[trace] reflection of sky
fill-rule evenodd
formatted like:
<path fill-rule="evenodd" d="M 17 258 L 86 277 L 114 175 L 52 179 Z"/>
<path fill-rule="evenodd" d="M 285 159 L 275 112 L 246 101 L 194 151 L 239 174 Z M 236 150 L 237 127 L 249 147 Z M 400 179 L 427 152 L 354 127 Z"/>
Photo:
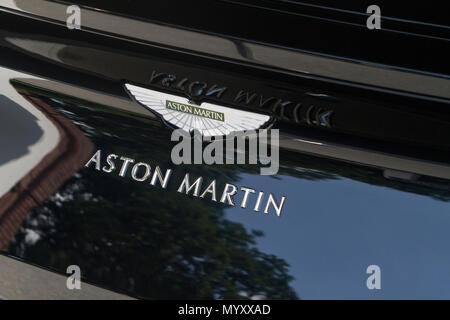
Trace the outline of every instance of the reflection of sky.
<path fill-rule="evenodd" d="M 60 136 L 57 129 L 49 119 L 45 115 L 18 93 L 14 87 L 10 84 L 10 80 L 16 78 L 36 79 L 38 78 L 23 73 L 0 67 L 0 86 L 1 90 L 0 99 L 1 114 L 0 123 L 0 197 L 6 193 L 32 169 L 38 163 L 50 152 L 57 146 Z"/>
<path fill-rule="evenodd" d="M 256 175 L 243 175 L 239 184 L 274 193 L 278 200 L 281 194 L 288 196 L 280 219 L 273 213 L 269 215 L 242 209 L 238 206 L 226 210 L 228 219 L 244 224 L 249 229 L 263 230 L 266 235 L 258 240 L 259 247 L 263 252 L 272 253 L 291 264 L 290 272 L 295 278 L 292 285 L 302 299 L 345 299 L 400 298 L 404 299 L 433 298 L 450 298 L 450 204 L 422 196 L 345 179 L 337 180 L 308 181 L 282 175 L 281 180 Z M 380 265 L 381 271 L 381 290 L 368 290 L 366 286 L 366 267 L 372 264 Z M 249 200 L 249 206 L 255 202 Z"/>

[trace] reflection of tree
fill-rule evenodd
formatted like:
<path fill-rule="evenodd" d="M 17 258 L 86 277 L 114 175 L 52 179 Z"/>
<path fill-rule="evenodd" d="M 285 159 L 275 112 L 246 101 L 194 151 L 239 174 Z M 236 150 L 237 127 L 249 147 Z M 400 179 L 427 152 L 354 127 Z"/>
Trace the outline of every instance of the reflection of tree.
<path fill-rule="evenodd" d="M 282 159 L 282 166 L 279 173 L 299 177 L 310 180 L 337 179 L 346 178 L 372 185 L 386 187 L 406 192 L 424 195 L 440 201 L 450 201 L 450 188 L 447 181 L 441 179 L 423 177 L 414 183 L 410 183 L 403 181 L 398 181 L 386 179 L 380 169 L 367 167 L 352 163 L 347 163 L 339 161 L 320 159 L 308 155 L 296 153 L 280 151 L 280 159 Z M 295 167 L 300 163 L 302 168 Z"/>
<path fill-rule="evenodd" d="M 244 292 L 249 295 L 262 294 L 271 298 L 296 298 L 295 294 L 289 286 L 288 265 L 282 260 L 259 251 L 254 247 L 255 237 L 262 234 L 247 232 L 241 224 L 225 220 L 221 209 L 205 202 L 192 200 L 173 191 L 169 192 L 150 187 L 145 187 L 133 181 L 118 181 L 112 176 L 106 176 L 96 172 L 90 174 L 84 170 L 70 181 L 61 192 L 54 196 L 32 214 L 16 238 L 10 251 L 45 266 L 51 260 L 52 267 L 62 270 L 71 264 L 80 264 L 86 278 L 111 285 L 151 298 L 236 298 Z M 39 241 L 30 246 L 25 239 L 31 229 L 40 236 Z"/>
<path fill-rule="evenodd" d="M 264 235 L 260 232 L 247 230 L 240 224 L 225 219 L 222 206 L 206 200 L 192 199 L 175 191 L 177 185 L 171 185 L 168 191 L 113 174 L 101 173 L 91 169 L 82 169 L 55 194 L 31 214 L 10 246 L 10 253 L 41 265 L 48 266 L 64 272 L 68 265 L 79 264 L 86 279 L 148 298 L 244 298 L 256 295 L 277 299 L 298 298 L 289 284 L 291 280 L 287 263 L 273 255 L 261 252 L 255 245 L 256 238 Z M 216 178 L 219 183 L 238 179 L 236 169 L 231 166 L 215 167 L 192 166 L 188 168 L 176 167 L 170 164 L 170 149 L 166 145 L 170 138 L 170 131 L 163 129 L 159 122 L 149 119 L 105 113 L 102 109 L 94 110 L 59 104 L 47 100 L 79 125 L 92 142 L 107 153 L 112 152 L 166 168 L 174 169 L 173 178 L 182 176 L 186 172 Z"/>

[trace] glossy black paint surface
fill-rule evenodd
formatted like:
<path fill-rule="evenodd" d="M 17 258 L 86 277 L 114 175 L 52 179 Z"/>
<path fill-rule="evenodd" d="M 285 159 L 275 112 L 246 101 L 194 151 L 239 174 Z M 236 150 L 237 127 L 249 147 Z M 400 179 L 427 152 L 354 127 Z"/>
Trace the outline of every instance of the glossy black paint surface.
<path fill-rule="evenodd" d="M 448 180 L 430 177 L 399 181 L 386 176 L 384 167 L 370 167 L 361 163 L 349 163 L 285 149 L 280 149 L 280 172 L 275 176 L 261 176 L 256 165 L 173 165 L 170 159 L 172 130 L 152 115 L 120 109 L 110 101 L 131 105 L 131 101 L 122 86 L 126 82 L 180 95 L 187 93 L 175 87 L 176 81 L 165 87 L 162 81 L 169 76 L 228 87 L 223 97 L 200 97 L 230 107 L 271 114 L 278 119 L 273 127 L 300 139 L 315 138 L 394 155 L 448 164 L 449 102 L 414 98 L 325 81 L 313 76 L 293 76 L 205 58 L 85 32 L 69 31 L 64 27 L 0 12 L 0 67 L 7 81 L 2 82 L 1 114 L 5 120 L 1 144 L 8 146 L 5 135 L 21 137 L 8 123 L 23 123 L 24 138 L 19 153 L 4 147 L 0 165 L 6 165 L 34 152 L 32 146 L 45 137 L 45 131 L 25 106 L 39 110 L 55 123 L 66 140 L 57 157 L 22 190 L 20 182 L 10 190 L 17 198 L 33 202 L 13 234 L 7 226 L 21 211 L 0 202 L 0 240 L 12 235 L 3 249 L 5 253 L 63 274 L 72 263 L 80 266 L 85 280 L 110 289 L 149 299 L 243 298 L 260 297 L 274 299 L 319 298 L 449 298 L 447 271 L 450 264 L 448 226 L 450 222 L 450 193 Z M 177 192 L 178 183 L 188 171 L 193 177 L 203 176 L 206 183 L 216 178 L 220 190 L 226 182 L 288 197 L 281 217 L 185 195 Z M 132 180 L 129 173 L 124 177 L 82 166 L 98 148 L 104 156 L 113 153 L 174 171 L 168 189 Z M 397 50 L 384 57 L 381 50 L 374 52 L 374 57 L 399 65 L 448 74 L 447 65 L 436 68 L 439 56 L 448 50 L 447 45 L 436 60 L 423 59 L 423 63 Z M 330 129 L 305 122 L 305 113 L 299 112 L 296 122 L 290 108 L 297 103 L 318 105 L 334 111 Z M 256 101 L 248 105 L 234 100 L 239 89 L 294 102 L 285 108 L 261 107 Z M 369 291 L 366 286 L 366 267 L 373 264 L 380 265 L 383 273 L 382 291 Z M 363 54 L 350 43 L 344 46 L 320 39 L 323 47 L 347 56 Z M 41 196 L 39 189 L 60 175 L 51 194 Z M 190 17 L 192 21 L 211 29 L 221 25 Z M 275 39 L 275 31 L 256 32 L 267 41 Z M 227 28 L 226 33 L 245 32 L 237 24 Z M 154 81 L 149 81 L 154 71 L 164 74 Z M 286 34 L 276 41 L 295 41 Z M 410 53 L 411 48 L 397 42 L 398 47 Z M 419 46 L 426 48 L 432 41 L 425 39 Z M 310 34 L 311 41 L 319 38 L 318 33 Z M 302 49 L 309 49 L 305 40 Z"/>
<path fill-rule="evenodd" d="M 78 264 L 90 281 L 146 298 L 238 298 L 244 291 L 251 296 L 261 294 L 268 298 L 322 298 L 419 297 L 440 297 L 439 283 L 432 280 L 433 269 L 444 267 L 448 258 L 445 225 L 449 218 L 447 210 L 450 193 L 386 180 L 379 171 L 284 151 L 280 156 L 282 169 L 277 177 L 262 177 L 252 166 L 174 166 L 170 161 L 170 148 L 166 143 L 170 138 L 170 130 L 161 125 L 159 121 L 113 112 L 99 106 L 54 101 L 35 93 L 31 93 L 76 123 L 93 144 L 106 154 L 115 153 L 175 171 L 168 191 L 131 180 L 129 174 L 125 178 L 96 171 L 93 167 L 81 169 L 52 196 L 30 214 L 10 244 L 9 253 L 35 263 L 62 271 L 70 264 Z M 209 179 L 216 179 L 221 187 L 226 182 L 286 195 L 288 200 L 283 217 L 253 212 L 250 208 L 230 207 L 176 193 L 177 183 L 186 172 Z M 378 260 L 387 270 L 386 289 L 377 296 L 364 289 L 364 266 Z M 404 268 L 426 280 L 416 295 L 403 291 L 409 284 L 402 274 Z M 38 235 L 37 241 L 26 240 L 30 232 Z M 413 261 L 428 261 L 417 266 Z M 347 282 L 351 287 L 338 289 Z"/>
<path fill-rule="evenodd" d="M 292 1 L 209 1 L 205 0 L 189 2 L 169 1 L 147 3 L 139 0 L 123 2 L 79 0 L 71 2 L 83 5 L 159 22 L 163 24 L 175 25 L 214 34 L 223 34 L 254 41 L 313 52 L 405 68 L 414 69 L 446 75 L 450 73 L 446 61 L 449 54 L 449 25 L 444 13 L 430 4 L 397 3 L 390 1 L 378 2 L 379 7 L 383 8 L 382 16 L 428 22 L 433 21 L 434 27 L 421 24 L 408 23 L 404 24 L 396 20 L 383 19 L 383 28 L 375 32 L 368 32 L 366 21 L 368 16 L 366 12 L 367 6 L 374 4 L 369 1 L 358 1 L 357 5 L 334 3 L 318 7 L 296 4 Z M 331 10 L 340 6 L 349 11 L 345 12 Z M 174 10 L 185 14 L 174 14 Z M 430 52 L 434 56 L 430 60 Z"/>
<path fill-rule="evenodd" d="M 187 78 L 189 83 L 196 81 L 228 88 L 222 98 L 209 97 L 209 101 L 223 103 L 250 110 L 275 113 L 280 122 L 276 125 L 294 133 L 299 130 L 296 124 L 306 125 L 306 112 L 311 105 L 334 111 L 332 122 L 332 134 L 322 130 L 317 133 L 312 130 L 304 133 L 339 141 L 348 141 L 347 134 L 351 134 L 351 144 L 362 145 L 369 143 L 376 149 L 388 149 L 400 154 L 412 155 L 427 159 L 431 149 L 439 150 L 433 160 L 448 159 L 448 134 L 450 117 L 448 103 L 422 100 L 408 97 L 339 85 L 306 77 L 293 77 L 231 64 L 209 61 L 199 57 L 189 56 L 141 45 L 132 45 L 128 42 L 80 32 L 72 32 L 63 27 L 28 20 L 26 25 L 9 30 L 9 26 L 18 26 L 20 17 L 3 14 L 3 34 L 6 40 L 0 53 L 5 57 L 15 57 L 5 59 L 6 65 L 15 68 L 29 68 L 31 72 L 76 85 L 82 84 L 109 94 L 128 97 L 122 87 L 124 80 L 183 95 L 185 91 L 175 88 L 180 81 Z M 241 90 L 255 96 L 249 105 L 235 99 Z M 165 86 L 161 83 L 165 75 L 173 75 L 175 80 Z M 56 56 L 48 56 L 54 46 L 60 48 Z M 283 103 L 292 102 L 283 107 L 275 105 L 279 98 Z M 302 106 L 294 114 L 294 108 L 298 103 Z M 261 101 L 273 99 L 262 107 Z M 152 74 L 161 74 L 151 82 Z M 358 137 L 371 138 L 359 142 Z"/>

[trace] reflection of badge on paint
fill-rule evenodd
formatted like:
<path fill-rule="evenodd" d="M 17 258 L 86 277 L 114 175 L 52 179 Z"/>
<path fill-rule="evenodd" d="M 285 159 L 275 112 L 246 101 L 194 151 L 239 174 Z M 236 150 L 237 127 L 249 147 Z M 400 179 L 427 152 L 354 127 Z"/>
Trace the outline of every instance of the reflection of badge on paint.
<path fill-rule="evenodd" d="M 204 136 L 212 136 L 227 135 L 234 132 L 259 129 L 269 124 L 270 116 L 266 115 L 245 111 L 217 105 L 208 102 L 204 102 L 199 105 L 194 105 L 186 98 L 149 89 L 125 83 L 125 87 L 136 101 L 159 116 L 165 121 L 171 125 L 189 132 L 195 130 L 199 131 Z"/>

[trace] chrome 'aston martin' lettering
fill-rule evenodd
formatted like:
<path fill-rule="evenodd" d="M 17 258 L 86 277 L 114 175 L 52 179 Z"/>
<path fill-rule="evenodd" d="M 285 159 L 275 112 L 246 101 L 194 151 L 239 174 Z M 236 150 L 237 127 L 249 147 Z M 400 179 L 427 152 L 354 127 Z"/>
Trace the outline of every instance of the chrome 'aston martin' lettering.
<path fill-rule="evenodd" d="M 172 101 L 166 100 L 166 108 L 172 110 L 183 112 L 206 118 L 207 118 L 220 121 L 225 121 L 224 113 L 206 109 L 191 105 L 188 105 Z"/>
<path fill-rule="evenodd" d="M 267 194 L 266 192 L 243 186 L 239 187 L 231 183 L 225 183 L 225 185 L 217 186 L 216 180 L 214 180 L 204 183 L 204 178 L 201 176 L 195 178 L 191 177 L 190 173 L 186 173 L 181 180 L 175 182 L 175 189 L 178 193 L 225 204 L 232 206 L 238 206 L 244 209 L 248 207 L 252 208 L 256 212 L 263 212 L 267 214 L 274 211 L 277 216 L 281 216 L 282 211 L 287 197 L 283 196 L 278 200 L 272 193 Z M 171 180 L 173 169 L 168 169 L 164 170 L 157 166 L 153 168 L 150 164 L 143 162 L 136 161 L 131 158 L 114 154 L 108 154 L 102 161 L 102 150 L 97 150 L 96 152 L 85 165 L 86 168 L 93 167 L 95 170 L 110 174 L 116 171 L 119 177 L 130 177 L 135 181 L 142 183 L 147 183 L 153 186 L 159 185 L 162 189 L 167 189 Z"/>

